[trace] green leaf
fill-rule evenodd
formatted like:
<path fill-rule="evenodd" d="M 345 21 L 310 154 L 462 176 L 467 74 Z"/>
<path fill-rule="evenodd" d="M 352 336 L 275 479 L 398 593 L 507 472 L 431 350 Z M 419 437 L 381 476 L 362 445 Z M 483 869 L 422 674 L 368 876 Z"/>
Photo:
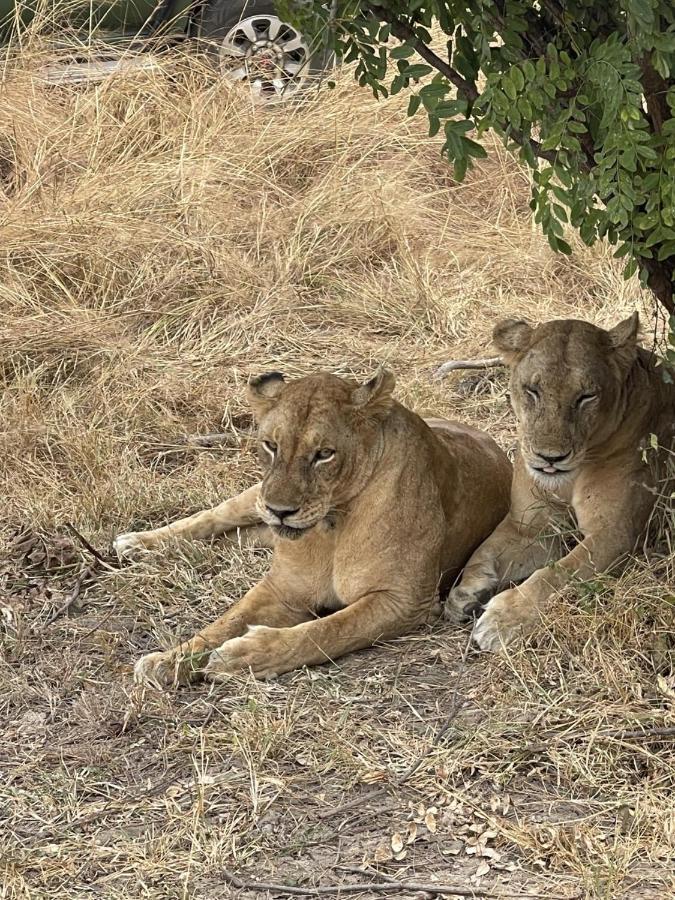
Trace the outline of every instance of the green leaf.
<path fill-rule="evenodd" d="M 525 83 L 524 75 L 520 68 L 515 67 L 510 70 L 510 76 L 517 93 L 523 90 Z"/>
<path fill-rule="evenodd" d="M 624 270 L 623 275 L 624 280 L 628 280 L 633 277 L 637 270 L 638 266 L 637 260 L 633 258 L 627 264 Z"/>
<path fill-rule="evenodd" d="M 468 166 L 468 158 L 464 157 L 455 160 L 454 165 L 454 177 L 457 182 L 462 182 L 466 174 Z"/>
<path fill-rule="evenodd" d="M 505 76 L 502 80 L 502 87 L 505 93 L 510 100 L 515 100 L 517 96 L 517 91 L 514 83 L 509 76 Z"/>
<path fill-rule="evenodd" d="M 389 52 L 389 56 L 395 60 L 407 58 L 413 55 L 415 51 L 413 47 L 405 43 L 393 48 Z"/>
<path fill-rule="evenodd" d="M 415 64 L 408 66 L 405 70 L 405 75 L 412 79 L 419 79 L 424 77 L 433 71 L 431 67 L 425 64 Z"/>
<path fill-rule="evenodd" d="M 412 94 L 410 97 L 408 106 L 407 115 L 412 116 L 416 113 L 421 103 L 421 97 L 417 94 Z"/>

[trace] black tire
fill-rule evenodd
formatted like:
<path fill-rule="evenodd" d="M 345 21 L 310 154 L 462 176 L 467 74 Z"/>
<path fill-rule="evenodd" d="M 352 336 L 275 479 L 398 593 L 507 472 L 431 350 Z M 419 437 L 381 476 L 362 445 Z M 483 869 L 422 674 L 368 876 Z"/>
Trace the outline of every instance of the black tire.
<path fill-rule="evenodd" d="M 323 74 L 333 66 L 333 54 L 324 48 L 312 49 L 297 29 L 281 20 L 271 0 L 207 0 L 202 10 L 199 30 L 201 43 L 215 59 L 224 71 L 238 69 L 237 60 L 228 58 L 222 49 L 226 38 L 248 53 L 253 53 L 256 45 L 250 44 L 238 27 L 246 23 L 253 28 L 261 41 L 266 39 L 265 22 L 267 18 L 275 17 L 281 21 L 281 26 L 267 54 L 267 48 L 261 51 L 263 64 L 267 65 L 267 58 L 271 55 L 269 82 L 257 71 L 248 78 L 240 78 L 262 85 L 261 96 L 279 99 L 294 97 L 301 91 L 320 81 Z M 284 41 L 291 42 L 297 35 L 305 45 L 300 49 L 283 52 Z M 283 65 L 301 65 L 301 73 L 294 78 L 283 69 Z M 272 83 L 272 75 L 286 84 L 281 93 L 276 93 L 274 88 L 268 89 Z"/>

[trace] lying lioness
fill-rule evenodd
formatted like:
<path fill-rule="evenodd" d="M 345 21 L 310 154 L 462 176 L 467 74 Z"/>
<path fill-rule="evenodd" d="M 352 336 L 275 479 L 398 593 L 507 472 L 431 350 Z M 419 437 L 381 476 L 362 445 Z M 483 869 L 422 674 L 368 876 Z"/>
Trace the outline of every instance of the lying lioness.
<path fill-rule="evenodd" d="M 519 427 L 520 444 L 515 466 L 510 509 L 506 518 L 473 555 L 458 586 L 451 592 L 445 616 L 456 621 L 495 594 L 475 626 L 474 636 L 481 649 L 496 649 L 530 627 L 546 607 L 549 597 L 573 578 L 590 579 L 630 553 L 643 535 L 659 492 L 664 493 L 664 485 L 657 484 L 658 455 L 648 450 L 654 434 L 665 457 L 672 445 L 675 416 L 675 385 L 666 382 L 653 354 L 637 346 L 639 323 L 637 313 L 608 331 L 578 320 L 553 321 L 534 328 L 522 321 L 507 320 L 496 327 L 493 340 L 511 369 L 510 392 Z M 566 556 L 556 533 L 555 522 L 572 511 L 583 538 Z M 519 587 L 504 590 L 505 585 L 525 580 Z"/>
<path fill-rule="evenodd" d="M 250 669 L 256 677 L 267 677 L 307 665 L 317 664 L 411 631 L 440 609 L 437 602 L 441 581 L 452 583 L 476 546 L 487 537 L 507 511 L 512 466 L 494 441 L 477 430 L 442 419 L 424 420 L 392 399 L 394 376 L 385 371 L 362 386 L 329 374 L 318 374 L 289 383 L 277 372 L 250 380 L 248 394 L 259 428 L 260 455 L 265 471 L 263 482 L 218 506 L 154 531 L 120 535 L 114 544 L 120 554 L 136 547 L 152 548 L 171 537 L 207 538 L 245 526 L 257 528 L 264 522 L 275 546 L 270 572 L 223 616 L 177 648 L 143 656 L 134 667 L 137 679 L 163 685 L 201 673 L 211 678 Z"/>

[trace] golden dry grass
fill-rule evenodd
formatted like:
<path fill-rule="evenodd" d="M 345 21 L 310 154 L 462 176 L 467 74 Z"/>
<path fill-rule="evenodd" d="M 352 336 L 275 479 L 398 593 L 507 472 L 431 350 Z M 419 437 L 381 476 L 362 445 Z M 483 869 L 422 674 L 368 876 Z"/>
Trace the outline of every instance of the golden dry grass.
<path fill-rule="evenodd" d="M 30 55 L 6 67 L 1 110 L 0 473 L 3 507 L 0 546 L 0 597 L 6 610 L 0 678 L 0 789 L 2 898 L 252 896 L 225 883 L 225 869 L 249 878 L 309 885 L 395 878 L 509 893 L 533 891 L 588 898 L 665 898 L 674 894 L 675 772 L 672 740 L 621 735 L 675 724 L 672 666 L 673 578 L 669 554 L 639 558 L 625 575 L 568 592 L 538 645 L 504 660 L 471 652 L 460 667 L 468 631 L 445 626 L 269 685 L 235 678 L 230 686 L 145 695 L 130 685 L 130 666 L 140 653 L 193 631 L 242 593 L 267 565 L 264 553 L 211 546 L 175 547 L 118 570 L 97 569 L 68 613 L 50 622 L 90 559 L 65 528 L 69 521 L 104 552 L 114 532 L 165 521 L 219 500 L 251 482 L 256 469 L 242 387 L 248 374 L 275 367 L 297 375 L 319 367 L 362 375 L 384 361 L 398 373 L 400 399 L 422 412 L 450 414 L 490 429 L 506 447 L 515 437 L 502 375 L 467 397 L 456 379 L 433 383 L 429 371 L 449 356 L 486 355 L 491 327 L 500 316 L 583 317 L 605 325 L 648 303 L 621 275 L 607 248 L 575 245 L 572 258 L 553 255 L 529 218 L 527 175 L 499 146 L 460 186 L 419 122 L 406 120 L 400 100 L 376 103 L 342 74 L 337 88 L 292 108 L 261 110 L 184 59 L 169 59 L 164 74 L 115 80 L 87 90 L 48 88 L 36 81 Z M 389 787 L 422 754 L 429 754 L 407 783 L 369 798 L 371 787 Z M 184 437 L 218 430 L 230 438 L 213 450 Z M 442 743 L 433 738 L 458 696 L 463 705 Z M 402 858 L 392 859 L 392 834 L 411 838 Z"/>

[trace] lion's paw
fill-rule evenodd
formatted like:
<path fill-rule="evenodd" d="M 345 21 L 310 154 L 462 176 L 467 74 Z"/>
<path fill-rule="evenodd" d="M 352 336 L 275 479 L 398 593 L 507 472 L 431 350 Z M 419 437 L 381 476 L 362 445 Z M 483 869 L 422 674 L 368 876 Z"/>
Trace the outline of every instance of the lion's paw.
<path fill-rule="evenodd" d="M 264 626 L 249 626 L 248 631 L 243 636 L 231 639 L 212 651 L 204 670 L 205 677 L 210 680 L 222 680 L 233 674 L 249 671 L 258 679 L 272 678 L 294 666 L 287 665 L 284 641 L 280 635 L 281 629 Z"/>
<path fill-rule="evenodd" d="M 134 666 L 134 679 L 138 684 L 147 685 L 161 689 L 174 685 L 178 682 L 179 668 L 177 656 L 173 651 L 162 651 L 148 654 L 140 658 Z"/>
<path fill-rule="evenodd" d="M 477 590 L 466 589 L 460 586 L 449 592 L 443 611 L 444 619 L 454 624 L 460 624 L 471 619 L 474 614 L 480 611 L 483 605 L 489 600 L 490 592 L 484 589 Z"/>
<path fill-rule="evenodd" d="M 147 545 L 142 538 L 142 532 L 131 532 L 117 535 L 113 541 L 113 550 L 117 553 L 118 557 L 123 558 L 132 555 L 135 551 L 147 549 Z"/>
<path fill-rule="evenodd" d="M 475 625 L 473 635 L 474 640 L 482 650 L 495 652 L 514 643 L 532 630 L 538 618 L 537 606 L 526 599 L 518 589 L 511 589 L 496 595 L 488 604 L 484 612 Z"/>

